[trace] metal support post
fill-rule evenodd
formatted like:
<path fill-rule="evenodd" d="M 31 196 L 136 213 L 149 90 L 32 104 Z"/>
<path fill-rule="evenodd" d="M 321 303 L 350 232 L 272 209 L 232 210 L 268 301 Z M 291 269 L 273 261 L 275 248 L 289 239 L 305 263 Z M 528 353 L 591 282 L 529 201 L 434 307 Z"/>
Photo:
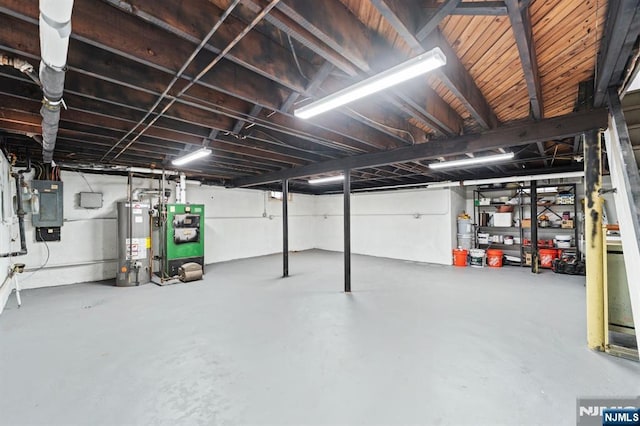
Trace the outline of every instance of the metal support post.
<path fill-rule="evenodd" d="M 289 259 L 288 236 L 288 180 L 284 179 L 282 182 L 282 199 L 283 231 L 283 277 L 289 277 Z"/>
<path fill-rule="evenodd" d="M 593 130 L 585 134 L 584 154 L 585 164 L 585 223 L 586 287 L 587 321 L 587 342 L 590 349 L 604 350 L 605 339 L 604 306 L 603 246 L 602 225 L 602 200 L 599 193 L 602 182 L 602 155 L 599 131 Z"/>
<path fill-rule="evenodd" d="M 530 196 L 531 200 L 530 204 L 531 222 L 531 273 L 539 273 L 539 258 L 538 247 L 537 240 L 538 242 L 537 225 L 537 181 L 533 179 L 530 183 Z"/>
<path fill-rule="evenodd" d="M 350 169 L 345 169 L 344 172 L 344 247 L 344 290 L 347 294 L 351 292 L 351 246 L 350 223 L 350 196 L 351 188 Z"/>

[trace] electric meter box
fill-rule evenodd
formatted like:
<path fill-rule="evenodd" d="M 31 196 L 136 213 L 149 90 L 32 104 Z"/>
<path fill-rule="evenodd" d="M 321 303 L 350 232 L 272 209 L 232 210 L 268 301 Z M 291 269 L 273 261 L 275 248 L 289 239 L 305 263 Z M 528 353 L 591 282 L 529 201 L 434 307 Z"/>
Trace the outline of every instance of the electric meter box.
<path fill-rule="evenodd" d="M 39 204 L 39 213 L 32 213 L 32 222 L 34 227 L 61 227 L 63 224 L 63 181 L 55 181 L 33 180 L 31 183 L 32 189 L 38 190 Z"/>

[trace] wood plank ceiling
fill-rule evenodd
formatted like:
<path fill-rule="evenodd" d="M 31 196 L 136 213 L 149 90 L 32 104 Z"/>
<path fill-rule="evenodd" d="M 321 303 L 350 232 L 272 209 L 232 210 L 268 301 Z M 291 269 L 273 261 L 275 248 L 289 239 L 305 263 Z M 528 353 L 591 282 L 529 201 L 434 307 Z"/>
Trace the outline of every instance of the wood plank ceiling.
<path fill-rule="evenodd" d="M 607 0 L 512 0 L 487 2 L 375 0 L 212 0 L 168 1 L 146 0 L 75 0 L 64 97 L 68 109 L 63 111 L 54 157 L 57 163 L 104 166 L 134 166 L 173 169 L 169 161 L 202 145 L 213 149 L 213 155 L 181 169 L 191 178 L 232 187 L 239 179 L 362 154 L 387 151 L 497 129 L 522 120 L 539 120 L 566 115 L 587 105 L 599 51 L 607 15 Z M 581 169 L 577 156 L 579 137 L 514 147 L 515 160 L 498 165 L 433 172 L 424 159 L 353 170 L 352 186 L 356 188 Z M 412 57 L 437 45 L 447 54 L 447 67 L 384 92 L 306 121 L 293 117 L 294 109 Z M 40 147 L 30 135 L 40 133 L 40 88 L 15 69 L 0 66 L 0 126 L 3 149 L 23 157 L 28 150 L 32 158 L 39 158 Z M 38 5 L 36 1 L 0 0 L 0 54 L 25 59 L 37 66 L 40 57 L 38 33 Z M 220 26 L 182 74 L 178 70 L 216 24 Z M 317 191 L 300 179 L 291 181 L 292 189 L 311 192 Z"/>

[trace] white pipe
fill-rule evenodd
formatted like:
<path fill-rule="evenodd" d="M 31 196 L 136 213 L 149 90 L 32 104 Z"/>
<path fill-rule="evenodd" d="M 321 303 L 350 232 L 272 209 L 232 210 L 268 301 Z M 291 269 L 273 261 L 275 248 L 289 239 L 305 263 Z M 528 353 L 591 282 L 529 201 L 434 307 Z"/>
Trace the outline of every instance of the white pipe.
<path fill-rule="evenodd" d="M 73 0 L 40 0 L 39 4 L 40 14 L 39 20 L 41 53 L 42 61 L 48 66 L 57 71 L 63 71 L 66 65 L 68 48 L 71 31 L 71 17 L 73 5 Z"/>
<path fill-rule="evenodd" d="M 160 175 L 162 174 L 174 176 L 178 175 L 179 171 L 166 171 L 155 169 L 138 167 L 116 166 L 108 166 L 88 164 L 59 163 L 60 167 L 77 170 L 105 171 L 106 172 L 127 172 Z"/>
<path fill-rule="evenodd" d="M 167 175 L 174 176 L 179 175 L 179 171 L 162 170 L 146 168 L 138 167 L 127 167 L 122 170 L 133 172 L 131 173 L 142 173 L 160 175 Z"/>
<path fill-rule="evenodd" d="M 186 196 L 186 177 L 184 173 L 180 173 L 179 178 L 179 189 L 177 192 L 177 196 L 178 198 L 177 203 L 181 204 L 185 204 L 187 203 Z"/>
<path fill-rule="evenodd" d="M 518 182 L 527 182 L 535 180 L 539 180 L 558 179 L 565 178 L 584 177 L 584 171 L 556 173 L 538 175 L 520 176 L 516 176 L 501 178 L 474 180 L 466 180 L 461 183 L 465 186 L 499 183 Z"/>

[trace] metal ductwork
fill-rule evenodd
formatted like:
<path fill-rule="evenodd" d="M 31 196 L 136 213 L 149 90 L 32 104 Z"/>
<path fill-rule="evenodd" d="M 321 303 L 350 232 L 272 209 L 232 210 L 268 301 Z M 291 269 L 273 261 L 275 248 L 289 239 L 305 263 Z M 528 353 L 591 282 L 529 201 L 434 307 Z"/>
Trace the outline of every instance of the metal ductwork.
<path fill-rule="evenodd" d="M 71 31 L 71 16 L 73 5 L 73 0 L 39 0 L 40 15 L 39 19 L 40 35 L 41 59 L 39 75 L 43 91 L 43 104 L 41 108 L 42 121 L 43 161 L 46 165 L 52 161 L 59 124 L 64 84 L 68 48 Z"/>

